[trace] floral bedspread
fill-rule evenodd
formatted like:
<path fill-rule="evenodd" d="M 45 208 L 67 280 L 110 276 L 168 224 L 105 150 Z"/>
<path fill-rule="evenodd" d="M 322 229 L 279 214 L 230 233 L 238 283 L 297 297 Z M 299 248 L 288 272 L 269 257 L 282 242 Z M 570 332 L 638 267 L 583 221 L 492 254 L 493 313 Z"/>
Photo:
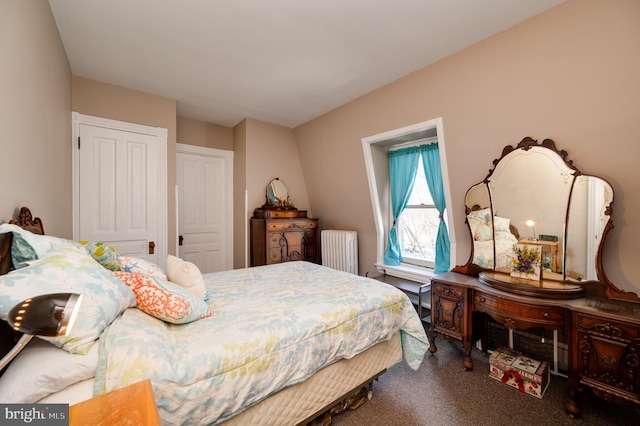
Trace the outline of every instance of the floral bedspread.
<path fill-rule="evenodd" d="M 511 268 L 511 259 L 513 255 L 513 245 L 518 243 L 517 239 L 512 233 L 508 232 L 496 231 L 495 247 L 496 253 L 496 268 Z M 493 269 L 493 255 L 494 253 L 493 240 L 487 240 L 485 241 L 474 241 L 474 258 L 473 263 L 483 267 Z"/>
<path fill-rule="evenodd" d="M 350 358 L 379 342 L 388 339 L 400 329 L 404 360 L 414 369 L 418 368 L 428 347 L 427 339 L 422 324 L 407 296 L 390 285 L 306 262 L 286 263 L 204 275 L 213 316 L 183 325 L 165 323 L 130 307 L 108 327 L 102 336 L 95 394 L 100 394 L 150 378 L 163 424 L 217 424 L 237 414 L 282 388 L 304 381 L 320 369 L 343 358 Z"/>

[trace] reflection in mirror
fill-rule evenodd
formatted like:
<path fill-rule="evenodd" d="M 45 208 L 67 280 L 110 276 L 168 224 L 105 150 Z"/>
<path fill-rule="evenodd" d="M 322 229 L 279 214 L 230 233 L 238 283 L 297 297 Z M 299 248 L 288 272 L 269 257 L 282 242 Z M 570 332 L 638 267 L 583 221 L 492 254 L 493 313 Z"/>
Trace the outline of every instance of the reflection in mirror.
<path fill-rule="evenodd" d="M 518 149 L 504 156 L 497 164 L 488 182 L 493 204 L 493 210 L 496 217 L 496 268 L 509 273 L 509 260 L 511 255 L 506 244 L 498 247 L 498 241 L 511 237 L 506 232 L 509 224 L 517 230 L 524 241 L 535 241 L 540 234 L 547 235 L 557 238 L 557 246 L 554 241 L 553 251 L 555 270 L 552 270 L 550 263 L 546 263 L 545 278 L 563 280 L 563 267 L 562 262 L 565 244 L 564 238 L 565 222 L 571 189 L 575 173 L 556 152 L 542 146 L 534 146 L 527 150 Z M 533 225 L 526 225 L 529 220 Z M 506 226 L 500 227 L 500 222 Z"/>
<path fill-rule="evenodd" d="M 279 178 L 274 178 L 270 183 L 267 188 L 266 194 L 268 202 L 269 202 L 275 206 L 290 206 L 292 205 L 289 199 L 289 196 L 287 188 L 284 184 Z"/>
<path fill-rule="evenodd" d="M 490 209 L 490 199 L 488 189 L 485 183 L 480 183 L 470 188 L 467 192 L 465 201 L 467 213 L 467 222 L 469 226 L 472 237 L 473 263 L 484 268 L 493 269 L 494 261 L 493 230 Z"/>
<path fill-rule="evenodd" d="M 568 280 L 584 281 L 584 280 L 598 280 L 596 261 L 597 256 L 605 229 L 609 220 L 610 213 L 609 209 L 613 199 L 613 191 L 609 183 L 599 178 L 591 176 L 577 176 L 571 196 L 571 200 L 567 222 L 567 240 L 572 243 L 567 246 L 566 267 L 566 276 Z"/>

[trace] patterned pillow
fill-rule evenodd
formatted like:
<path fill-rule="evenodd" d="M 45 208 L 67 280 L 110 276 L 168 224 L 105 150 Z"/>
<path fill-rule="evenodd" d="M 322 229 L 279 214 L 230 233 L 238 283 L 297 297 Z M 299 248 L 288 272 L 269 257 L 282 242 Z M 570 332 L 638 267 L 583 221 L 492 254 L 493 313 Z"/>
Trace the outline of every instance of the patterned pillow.
<path fill-rule="evenodd" d="M 120 267 L 121 271 L 132 273 L 140 273 L 164 280 L 167 280 L 167 276 L 159 265 L 157 265 L 144 259 L 132 257 L 126 257 L 122 256 L 117 258 L 117 261 Z"/>
<path fill-rule="evenodd" d="M 510 219 L 496 216 L 494 216 L 494 225 L 497 232 L 510 232 Z"/>
<path fill-rule="evenodd" d="M 113 275 L 122 281 L 134 292 L 137 302 L 136 306 L 145 313 L 167 322 L 177 324 L 184 324 L 213 315 L 206 303 L 188 291 L 173 283 L 139 273 L 113 272 Z"/>
<path fill-rule="evenodd" d="M 172 255 L 168 255 L 167 262 L 167 273 L 169 281 L 182 287 L 206 301 L 207 299 L 207 295 L 203 277 L 198 267 L 194 264 Z"/>
<path fill-rule="evenodd" d="M 121 256 L 116 249 L 101 242 L 96 242 L 80 241 L 79 243 L 83 245 L 88 253 L 105 268 L 112 271 L 120 271 L 121 269 L 117 259 Z"/>
<path fill-rule="evenodd" d="M 488 224 L 483 221 L 468 217 L 468 221 L 473 237 L 473 241 L 488 241 L 493 239 L 491 228 Z"/>
<path fill-rule="evenodd" d="M 78 293 L 83 295 L 78 316 L 69 336 L 47 337 L 42 338 L 72 353 L 87 353 L 104 329 L 125 309 L 135 305 L 135 296 L 130 289 L 99 264 L 82 247 L 68 246 L 55 250 L 34 265 L 22 268 L 0 277 L 0 319 L 7 320 L 8 313 L 15 305 L 33 296 L 54 293 Z"/>
<path fill-rule="evenodd" d="M 28 231 L 15 224 L 0 224 L 0 233 L 7 233 L 11 232 L 13 236 L 11 251 L 13 267 L 16 269 L 24 267 L 30 262 L 42 258 L 52 251 L 58 248 L 68 246 L 79 246 L 76 242 L 57 237 L 35 234 Z"/>

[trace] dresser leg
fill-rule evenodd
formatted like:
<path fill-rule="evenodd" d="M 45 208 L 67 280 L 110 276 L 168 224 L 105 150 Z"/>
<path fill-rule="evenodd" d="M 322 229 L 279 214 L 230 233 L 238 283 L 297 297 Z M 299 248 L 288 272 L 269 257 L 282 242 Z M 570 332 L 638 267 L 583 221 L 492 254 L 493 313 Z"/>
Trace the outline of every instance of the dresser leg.
<path fill-rule="evenodd" d="M 569 378 L 568 383 L 566 400 L 564 404 L 564 408 L 567 413 L 570 417 L 575 418 L 581 416 L 581 409 L 578 403 L 578 400 L 580 392 L 577 385 L 575 378 Z"/>
<path fill-rule="evenodd" d="M 432 322 L 427 333 L 427 335 L 429 343 L 429 351 L 432 355 L 433 354 L 438 351 L 437 350 L 436 343 L 435 345 L 436 334 L 434 330 L 434 326 L 433 322 Z"/>
<path fill-rule="evenodd" d="M 471 345 L 469 344 L 470 345 L 465 344 L 464 347 L 464 359 L 463 364 L 466 370 L 472 370 L 474 366 L 473 362 L 471 358 Z"/>

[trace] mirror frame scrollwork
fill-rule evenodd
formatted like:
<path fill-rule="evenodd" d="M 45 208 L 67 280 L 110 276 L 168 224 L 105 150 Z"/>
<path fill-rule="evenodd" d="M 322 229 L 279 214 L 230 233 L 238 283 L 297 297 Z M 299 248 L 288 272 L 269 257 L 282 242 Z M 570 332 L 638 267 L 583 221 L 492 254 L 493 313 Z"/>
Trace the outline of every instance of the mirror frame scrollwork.
<path fill-rule="evenodd" d="M 614 226 L 612 220 L 613 189 L 607 181 L 597 176 L 584 174 L 573 165 L 573 161 L 569 159 L 567 151 L 558 149 L 554 141 L 546 138 L 540 143 L 530 137 L 526 137 L 515 146 L 508 145 L 503 148 L 501 156 L 493 161 L 493 166 L 483 181 L 470 187 L 465 196 L 465 220 L 471 235 L 471 254 L 466 264 L 454 267 L 452 271 L 478 277 L 487 284 L 487 277 L 506 277 L 506 279 L 498 278 L 500 284 L 495 287 L 509 292 L 509 274 L 503 274 L 499 267 L 505 265 L 499 261 L 496 239 L 497 214 L 496 199 L 501 199 L 500 204 L 505 207 L 505 200 L 509 199 L 503 192 L 498 198 L 498 179 L 494 174 L 498 170 L 508 176 L 505 168 L 511 164 L 521 164 L 541 156 L 551 165 L 543 164 L 560 173 L 552 179 L 562 178 L 571 187 L 561 189 L 563 195 L 559 197 L 560 203 L 557 207 L 566 209 L 554 212 L 542 211 L 556 218 L 561 218 L 565 222 L 557 225 L 562 255 L 559 270 L 554 278 L 550 278 L 551 287 L 580 288 L 572 297 L 581 297 L 584 289 L 584 295 L 640 303 L 640 299 L 636 293 L 621 290 L 610 281 L 605 272 L 602 259 L 604 243 L 609 232 Z M 567 239 L 570 234 L 572 240 L 578 238 L 579 232 L 572 228 L 571 214 L 582 210 L 572 211 L 572 207 L 577 209 L 590 208 L 588 203 L 581 204 L 578 200 L 580 196 L 579 190 L 574 193 L 576 182 L 588 185 L 600 185 L 605 195 L 597 206 L 600 215 L 599 222 L 604 224 L 598 226 L 600 234 L 595 256 L 595 265 L 586 266 L 585 279 L 568 274 L 570 263 L 567 252 L 573 252 L 574 246 L 568 246 Z M 476 252 L 477 230 L 472 229 L 470 213 L 481 210 L 490 216 L 489 223 L 493 260 L 484 266 L 474 263 Z M 560 295 L 556 296 L 549 292 L 540 291 L 539 297 L 550 298 L 565 298 Z M 514 284 L 513 293 L 536 296 L 536 293 L 521 292 Z M 513 184 L 507 178 L 500 183 Z M 520 238 L 517 232 L 513 232 L 517 242 Z M 527 211 L 527 205 L 518 207 Z M 537 237 L 533 228 L 533 240 Z M 537 208 L 531 207 L 532 213 Z M 580 221 L 576 216 L 574 222 Z M 516 231 L 512 226 L 510 231 Z M 477 199 L 482 200 L 476 204 Z"/>

